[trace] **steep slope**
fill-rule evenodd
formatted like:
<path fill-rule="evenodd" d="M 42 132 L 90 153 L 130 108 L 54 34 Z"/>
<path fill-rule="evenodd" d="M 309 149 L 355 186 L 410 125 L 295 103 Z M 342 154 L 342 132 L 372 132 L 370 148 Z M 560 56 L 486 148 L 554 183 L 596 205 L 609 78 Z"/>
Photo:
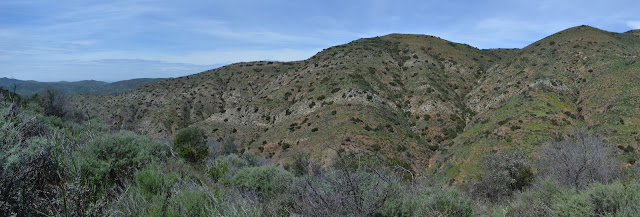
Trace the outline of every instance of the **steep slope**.
<path fill-rule="evenodd" d="M 476 88 L 465 97 L 465 101 L 477 114 L 474 118 L 473 123 L 464 133 L 454 140 L 455 146 L 438 162 L 443 162 L 441 169 L 448 170 L 449 178 L 463 179 L 467 176 L 477 175 L 479 171 L 477 165 L 487 153 L 506 148 L 516 148 L 530 152 L 546 142 L 561 139 L 571 130 L 581 126 L 606 137 L 612 142 L 618 144 L 637 144 L 640 139 L 635 133 L 639 132 L 637 114 L 640 114 L 637 82 L 640 69 L 635 62 L 640 52 L 640 40 L 629 35 L 608 32 L 586 26 L 579 26 L 560 32 L 527 46 L 511 58 L 494 65 Z"/>
<path fill-rule="evenodd" d="M 491 53 L 429 36 L 395 34 L 382 37 L 358 40 L 351 43 L 326 49 L 308 60 L 288 63 L 270 62 L 239 63 L 190 76 L 165 81 L 145 86 L 133 92 L 111 97 L 91 97 L 77 98 L 81 105 L 91 105 L 98 115 L 108 117 L 117 128 L 135 128 L 150 135 L 167 136 L 181 128 L 192 125 L 208 129 L 214 139 L 221 141 L 233 137 L 248 150 L 259 151 L 275 160 L 296 150 L 314 153 L 316 158 L 323 158 L 331 154 L 333 150 L 350 149 L 361 152 L 381 153 L 385 156 L 391 156 L 407 164 L 424 165 L 432 150 L 454 138 L 464 127 L 472 115 L 461 99 L 467 93 L 492 62 L 498 59 Z"/>
<path fill-rule="evenodd" d="M 569 130 L 582 127 L 606 136 L 613 143 L 637 147 L 639 141 L 640 109 L 638 92 L 640 39 L 635 32 L 612 33 L 585 26 L 579 26 L 557 33 L 521 49 L 498 49 L 482 50 L 430 36 L 396 34 L 359 40 L 326 49 L 307 60 L 295 62 L 262 62 L 238 63 L 193 75 L 149 84 L 130 92 L 114 96 L 79 96 L 74 99 L 78 105 L 108 119 L 114 127 L 135 130 L 158 137 L 167 137 L 186 126 L 196 126 L 207 130 L 211 138 L 219 142 L 232 139 L 246 151 L 258 153 L 276 162 L 286 163 L 290 155 L 298 151 L 310 152 L 314 159 L 327 163 L 338 150 L 349 150 L 386 159 L 389 163 L 412 167 L 421 172 L 427 170 L 457 181 L 467 180 L 481 173 L 477 165 L 488 153 L 513 148 L 535 153 L 539 145 L 565 137 Z M 629 162 L 638 158 L 637 153 L 620 150 L 621 158 Z"/>

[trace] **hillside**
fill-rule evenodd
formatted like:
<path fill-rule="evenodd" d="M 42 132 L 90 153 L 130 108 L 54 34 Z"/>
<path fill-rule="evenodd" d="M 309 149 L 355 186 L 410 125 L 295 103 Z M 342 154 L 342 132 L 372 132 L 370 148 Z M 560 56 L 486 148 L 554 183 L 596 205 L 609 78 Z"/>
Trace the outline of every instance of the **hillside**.
<path fill-rule="evenodd" d="M 81 93 L 95 95 L 114 95 L 135 89 L 140 86 L 157 81 L 166 80 L 163 78 L 157 79 L 145 78 L 126 80 L 111 83 L 102 81 L 88 80 L 73 82 L 67 82 L 63 81 L 59 82 L 41 82 L 29 80 L 26 81 L 8 78 L 0 78 L 0 87 L 14 91 L 14 87 L 16 93 L 22 96 L 27 97 L 37 94 L 42 94 L 48 89 L 52 89 L 57 90 L 64 94 L 73 95 Z"/>
<path fill-rule="evenodd" d="M 210 139 L 220 142 L 232 139 L 246 151 L 258 153 L 274 162 L 286 163 L 291 155 L 299 151 L 311 153 L 312 158 L 326 163 L 341 149 L 387 159 L 389 163 L 410 166 L 418 172 L 437 172 L 452 181 L 468 180 L 482 174 L 477 165 L 487 154 L 505 149 L 519 149 L 535 154 L 539 145 L 564 138 L 570 130 L 583 127 L 592 132 L 603 135 L 613 144 L 638 148 L 640 119 L 640 92 L 637 84 L 640 80 L 640 38 L 637 30 L 624 33 L 608 32 L 586 26 L 580 26 L 561 31 L 521 49 L 500 49 L 480 50 L 467 45 L 450 42 L 433 36 L 397 34 L 359 40 L 326 49 L 307 60 L 295 62 L 260 62 L 238 63 L 192 75 L 148 84 L 132 91 L 113 96 L 77 96 L 74 100 L 76 104 L 106 118 L 113 128 L 133 129 L 153 137 L 169 137 L 178 130 L 187 126 L 196 126 L 206 130 Z M 637 152 L 618 150 L 622 161 L 632 164 L 638 157 Z"/>

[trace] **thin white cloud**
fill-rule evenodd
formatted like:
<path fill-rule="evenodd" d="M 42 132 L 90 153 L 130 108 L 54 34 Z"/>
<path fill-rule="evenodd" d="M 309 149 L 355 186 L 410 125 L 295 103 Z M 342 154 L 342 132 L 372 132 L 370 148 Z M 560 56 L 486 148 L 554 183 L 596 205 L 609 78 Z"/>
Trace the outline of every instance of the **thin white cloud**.
<path fill-rule="evenodd" d="M 492 32 L 497 35 L 502 35 L 506 34 L 507 37 L 515 37 L 524 35 L 528 33 L 538 33 L 549 34 L 557 32 L 577 24 L 570 22 L 559 21 L 553 22 L 542 22 L 528 21 L 518 20 L 506 18 L 491 18 L 487 19 L 483 19 L 476 23 L 475 29 L 484 32 Z"/>
<path fill-rule="evenodd" d="M 627 26 L 628 26 L 633 29 L 640 29 L 640 20 L 635 20 L 633 21 L 627 21 Z"/>
<path fill-rule="evenodd" d="M 327 44 L 329 40 L 325 37 L 318 37 L 306 35 L 289 33 L 261 28 L 246 29 L 238 28 L 239 25 L 226 21 L 220 20 L 204 19 L 196 17 L 185 17 L 169 22 L 163 22 L 162 24 L 167 26 L 167 27 L 180 29 L 197 34 L 202 34 L 227 40 L 251 43 L 278 44 L 290 44 L 294 43 L 299 44 Z"/>
<path fill-rule="evenodd" d="M 6 77 L 24 80 L 53 81 L 65 81 L 92 80 L 114 81 L 126 79 L 140 78 L 177 77 L 196 73 L 222 66 L 221 64 L 202 65 L 198 65 L 134 59 L 104 59 L 106 60 L 88 61 L 55 61 L 40 65 L 9 65 L 5 68 L 0 68 L 0 77 Z M 20 73 L 26 71 L 31 73 Z"/>
<path fill-rule="evenodd" d="M 107 59 L 131 59 L 157 61 L 186 64 L 201 65 L 226 64 L 237 62 L 243 62 L 265 60 L 290 61 L 303 60 L 314 55 L 323 48 L 316 49 L 247 49 L 198 51 L 191 52 L 181 55 L 162 53 L 139 52 L 133 51 L 112 51 L 70 54 L 61 54 L 49 60 L 58 61 L 69 61 L 73 60 L 80 61 L 97 61 Z"/>
<path fill-rule="evenodd" d="M 527 21 L 504 17 L 492 17 L 494 18 L 483 19 L 475 23 L 472 29 L 466 34 L 460 34 L 453 37 L 460 37 L 464 43 L 468 43 L 481 48 L 506 48 L 513 47 L 520 48 L 549 35 L 580 24 L 567 21 Z"/>
<path fill-rule="evenodd" d="M 290 61 L 303 60 L 315 55 L 320 49 L 267 49 L 263 50 L 255 49 L 253 50 L 243 49 L 241 50 L 209 51 L 195 52 L 185 55 L 176 56 L 174 55 L 170 55 L 159 57 L 161 60 L 173 62 L 196 64 L 229 63 L 264 60 Z"/>

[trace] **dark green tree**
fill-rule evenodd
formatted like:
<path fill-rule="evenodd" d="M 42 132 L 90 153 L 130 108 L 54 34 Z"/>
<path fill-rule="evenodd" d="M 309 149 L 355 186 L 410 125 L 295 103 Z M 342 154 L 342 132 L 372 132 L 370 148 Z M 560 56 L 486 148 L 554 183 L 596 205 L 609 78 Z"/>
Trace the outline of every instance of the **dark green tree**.
<path fill-rule="evenodd" d="M 204 159 L 207 155 L 209 151 L 208 147 L 206 144 L 207 137 L 203 129 L 189 127 L 181 130 L 177 133 L 174 140 L 174 144 L 177 154 L 184 158 L 189 162 L 196 163 Z"/>

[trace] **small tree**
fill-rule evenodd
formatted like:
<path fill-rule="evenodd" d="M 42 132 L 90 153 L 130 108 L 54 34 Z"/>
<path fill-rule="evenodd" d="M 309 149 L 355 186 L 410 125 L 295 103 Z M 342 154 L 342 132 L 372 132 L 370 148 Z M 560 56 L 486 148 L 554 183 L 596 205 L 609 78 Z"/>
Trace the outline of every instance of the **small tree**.
<path fill-rule="evenodd" d="M 527 157 L 523 153 L 515 151 L 506 151 L 508 152 L 493 154 L 487 157 L 481 167 L 485 170 L 484 176 L 474 185 L 475 189 L 475 194 L 489 199 L 493 201 L 499 201 L 506 197 L 511 196 L 516 191 L 521 191 L 525 188 L 531 185 L 534 179 L 534 175 Z"/>
<path fill-rule="evenodd" d="M 616 168 L 616 163 L 611 149 L 602 139 L 596 136 L 587 134 L 584 130 L 578 130 L 569 138 L 557 143 L 552 143 L 545 146 L 541 151 L 540 160 L 541 167 L 549 177 L 556 180 L 561 184 L 568 187 L 572 187 L 578 190 L 585 189 L 590 183 L 595 182 L 605 183 L 611 180 L 613 174 Z"/>
<path fill-rule="evenodd" d="M 193 163 L 199 162 L 207 156 L 209 151 L 206 142 L 207 137 L 203 129 L 189 127 L 181 130 L 177 133 L 175 137 L 174 144 L 176 151 L 180 156 Z"/>
<path fill-rule="evenodd" d="M 342 150 L 337 150 L 337 157 L 331 168 L 327 168 L 322 171 L 312 171 L 310 175 L 301 176 L 297 184 L 297 193 L 299 197 L 305 199 L 295 204 L 297 212 L 304 216 L 375 216 L 383 211 L 383 206 L 387 200 L 398 195 L 400 189 L 398 183 L 399 181 L 395 175 L 389 171 L 377 166 L 374 161 L 370 164 L 362 161 L 353 153 L 346 153 Z"/>
<path fill-rule="evenodd" d="M 47 89 L 39 98 L 39 103 L 44 109 L 45 114 L 52 116 L 63 117 L 69 114 L 68 108 L 66 106 L 67 100 L 65 96 L 58 91 L 51 89 Z"/>
<path fill-rule="evenodd" d="M 308 173 L 309 171 L 309 154 L 304 152 L 297 152 L 292 155 L 292 161 L 289 163 L 285 164 L 285 168 L 297 176 L 302 176 Z"/>

